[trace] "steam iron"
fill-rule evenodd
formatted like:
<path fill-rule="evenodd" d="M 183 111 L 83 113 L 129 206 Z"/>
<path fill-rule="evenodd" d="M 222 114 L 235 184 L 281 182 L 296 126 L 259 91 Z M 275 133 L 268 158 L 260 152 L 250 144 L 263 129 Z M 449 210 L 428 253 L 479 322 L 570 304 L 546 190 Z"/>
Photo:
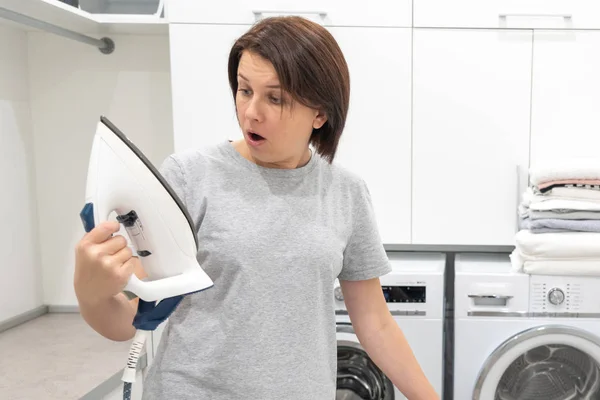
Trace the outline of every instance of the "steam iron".
<path fill-rule="evenodd" d="M 117 213 L 117 219 L 126 230 L 129 244 L 135 256 L 139 257 L 148 278 L 142 281 L 132 274 L 124 290 L 130 297 L 139 296 L 138 310 L 133 322 L 137 330 L 122 380 L 126 382 L 124 389 L 124 398 L 128 400 L 131 393 L 131 383 L 135 381 L 137 360 L 149 333 L 157 328 L 174 310 L 185 295 L 213 287 L 213 282 L 197 262 L 198 241 L 194 224 L 187 210 L 175 192 L 161 174 L 136 146 L 113 124 L 101 115 L 93 141 L 87 176 L 85 205 L 79 214 L 85 230 L 89 233 L 99 222 L 108 220 L 112 212 Z"/>
<path fill-rule="evenodd" d="M 93 142 L 87 178 L 86 193 L 86 203 L 81 213 L 85 230 L 89 232 L 98 222 L 107 220 L 113 211 L 117 213 L 117 220 L 123 224 L 133 245 L 135 254 L 139 257 L 149 280 L 143 281 L 132 275 L 125 289 L 145 301 L 155 301 L 201 290 L 212 286 L 213 282 L 200 266 L 196 259 L 198 244 L 196 233 L 193 222 L 188 212 L 175 192 L 153 165 L 129 139 L 105 117 L 101 117 Z"/>

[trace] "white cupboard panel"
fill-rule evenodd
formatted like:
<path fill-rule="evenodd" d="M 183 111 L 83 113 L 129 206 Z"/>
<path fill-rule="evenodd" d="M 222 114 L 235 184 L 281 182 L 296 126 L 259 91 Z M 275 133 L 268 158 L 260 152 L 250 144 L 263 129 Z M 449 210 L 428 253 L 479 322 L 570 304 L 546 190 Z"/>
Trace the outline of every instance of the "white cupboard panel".
<path fill-rule="evenodd" d="M 491 0 L 457 0 L 453 1 L 443 0 L 414 0 L 414 27 L 421 27 L 518 28 L 577 29 L 589 29 L 600 28 L 600 3 L 593 0 Z"/>
<path fill-rule="evenodd" d="M 366 2 L 358 0 L 341 1 L 337 0 L 304 0 L 303 2 L 287 0 L 229 0 L 214 2 L 191 0 L 169 0 L 167 7 L 167 18 L 170 22 L 179 23 L 214 23 L 251 24 L 262 18 L 278 15 L 299 15 L 313 20 L 328 26 L 371 26 L 412 27 L 412 0 L 399 0 L 395 1 L 377 0 Z"/>
<path fill-rule="evenodd" d="M 516 231 L 516 211 L 518 194 L 522 189 L 517 170 L 517 166 L 528 167 L 529 142 L 532 36 L 531 31 L 457 30 L 416 29 L 414 33 L 413 168 L 413 222 L 412 240 L 418 244 L 497 245 L 511 245 Z"/>
<path fill-rule="evenodd" d="M 411 137 L 411 28 L 329 28 L 345 55 L 350 70 L 351 88 L 351 98 L 348 118 L 336 158 L 337 162 L 360 175 L 369 187 L 383 242 L 387 244 L 410 244 L 410 225 Z"/>
<path fill-rule="evenodd" d="M 178 151 L 192 147 L 201 148 L 229 139 L 233 140 L 243 138 L 236 117 L 235 105 L 229 85 L 227 69 L 229 51 L 235 40 L 247 30 L 249 26 L 172 24 L 170 30 L 171 66 L 174 139 L 174 150 Z"/>
<path fill-rule="evenodd" d="M 600 72 L 600 31 L 575 32 L 535 31 L 534 39 L 531 155 L 531 166 L 561 158 L 584 157 L 598 157 L 600 149 Z"/>

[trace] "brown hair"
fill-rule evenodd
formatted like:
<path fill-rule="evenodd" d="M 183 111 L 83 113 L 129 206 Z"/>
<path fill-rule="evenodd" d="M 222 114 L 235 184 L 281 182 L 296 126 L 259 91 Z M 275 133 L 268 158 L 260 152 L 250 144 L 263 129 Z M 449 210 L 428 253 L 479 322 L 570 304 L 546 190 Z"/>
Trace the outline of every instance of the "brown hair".
<path fill-rule="evenodd" d="M 318 24 L 297 16 L 265 18 L 253 26 L 235 42 L 229 54 L 228 69 L 229 83 L 235 100 L 238 88 L 237 79 L 239 60 L 245 49 L 271 62 L 278 76 L 282 89 L 290 94 L 293 98 L 306 106 L 318 109 L 325 113 L 327 120 L 321 128 L 313 130 L 309 143 L 313 145 L 318 153 L 331 163 L 334 159 L 346 119 L 349 106 L 350 82 L 348 67 L 342 52 L 334 38 L 327 29 Z"/>

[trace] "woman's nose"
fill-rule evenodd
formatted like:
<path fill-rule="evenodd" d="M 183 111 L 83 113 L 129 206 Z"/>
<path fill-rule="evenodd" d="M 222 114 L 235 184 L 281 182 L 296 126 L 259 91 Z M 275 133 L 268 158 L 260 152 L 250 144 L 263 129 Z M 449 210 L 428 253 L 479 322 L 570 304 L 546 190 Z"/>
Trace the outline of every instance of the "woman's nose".
<path fill-rule="evenodd" d="M 249 102 L 247 107 L 245 113 L 246 118 L 259 121 L 261 113 L 259 108 L 260 106 L 257 98 L 253 97 Z"/>

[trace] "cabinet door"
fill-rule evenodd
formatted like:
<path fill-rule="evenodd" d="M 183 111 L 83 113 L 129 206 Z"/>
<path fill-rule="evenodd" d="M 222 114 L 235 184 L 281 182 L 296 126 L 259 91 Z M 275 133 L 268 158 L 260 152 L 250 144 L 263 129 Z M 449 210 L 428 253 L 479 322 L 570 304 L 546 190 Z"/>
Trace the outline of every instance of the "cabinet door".
<path fill-rule="evenodd" d="M 372 198 L 383 242 L 387 244 L 410 243 L 410 226 L 411 136 L 411 28 L 329 28 L 344 53 L 350 71 L 351 95 L 349 114 L 336 159 L 337 162 L 360 175 L 368 185 Z"/>
<path fill-rule="evenodd" d="M 366 2 L 359 0 L 305 0 L 301 2 L 289 0 L 224 0 L 215 2 L 192 0 L 170 0 L 167 4 L 167 19 L 174 23 L 208 23 L 251 24 L 262 18 L 279 15 L 299 15 L 327 26 L 349 26 L 412 27 L 412 0 L 373 0 Z"/>
<path fill-rule="evenodd" d="M 598 72 L 600 68 L 600 31 L 577 31 L 565 32 L 535 31 L 534 37 L 532 116 L 531 161 L 532 166 L 542 162 L 551 162 L 562 158 L 583 157 L 598 157 L 600 149 L 600 76 Z"/>
<path fill-rule="evenodd" d="M 456 0 L 452 1 L 444 0 L 414 0 L 414 27 L 421 27 L 517 28 L 578 29 L 600 29 L 600 3 L 595 0 L 523 0 Z"/>
<path fill-rule="evenodd" d="M 170 43 L 174 138 L 175 152 L 188 148 L 208 146 L 227 139 L 235 140 L 242 137 L 236 116 L 235 105 L 229 85 L 227 67 L 229 51 L 235 40 L 247 30 L 249 26 L 176 24 L 171 24 L 170 29 Z"/>
<path fill-rule="evenodd" d="M 517 166 L 528 167 L 530 110 L 532 35 L 531 31 L 455 30 L 428 30 L 416 29 L 414 33 L 413 164 L 413 243 L 425 244 L 496 245 L 511 245 L 516 231 L 516 211 L 518 195 L 520 191 Z"/>

